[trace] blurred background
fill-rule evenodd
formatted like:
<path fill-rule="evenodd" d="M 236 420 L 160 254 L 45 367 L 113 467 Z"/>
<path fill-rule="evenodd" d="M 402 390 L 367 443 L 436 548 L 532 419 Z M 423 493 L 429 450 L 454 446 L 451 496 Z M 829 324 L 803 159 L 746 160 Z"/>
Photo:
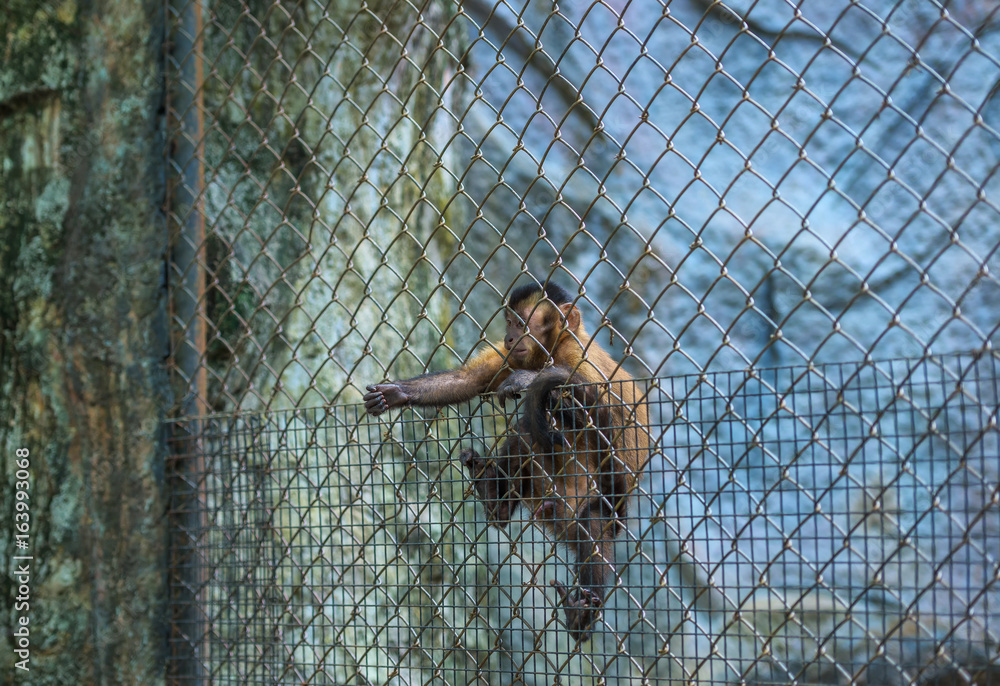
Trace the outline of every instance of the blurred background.
<path fill-rule="evenodd" d="M 998 222 L 1000 7 L 980 0 L 537 2 L 207 0 L 133 3 L 9 2 L 0 79 L 0 237 L 0 464 L 4 616 L 12 631 L 22 613 L 14 608 L 16 450 L 30 451 L 32 672 L 16 672 L 13 633 L 0 635 L 0 669 L 27 683 L 453 683 L 997 683 L 1000 679 L 1000 453 L 997 424 Z M 579 646 L 565 635 L 548 580 L 567 577 L 566 554 L 524 516 L 503 533 L 489 527 L 456 459 L 460 446 L 492 447 L 514 409 L 487 399 L 456 407 L 368 419 L 357 405 L 366 384 L 454 367 L 502 331 L 502 301 L 515 283 L 556 280 L 576 297 L 589 333 L 647 388 L 655 444 L 621 548 L 618 580 L 596 638 Z"/>

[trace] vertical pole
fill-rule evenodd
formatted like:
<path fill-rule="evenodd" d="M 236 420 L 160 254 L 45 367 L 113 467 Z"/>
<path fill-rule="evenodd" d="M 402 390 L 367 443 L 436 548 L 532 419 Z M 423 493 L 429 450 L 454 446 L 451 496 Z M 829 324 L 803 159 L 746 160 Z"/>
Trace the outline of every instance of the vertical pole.
<path fill-rule="evenodd" d="M 204 138 L 202 8 L 202 0 L 172 0 L 177 7 L 174 32 L 173 55 L 177 71 L 173 89 L 172 112 L 175 128 L 171 143 L 174 184 L 171 201 L 171 215 L 177 228 L 173 251 L 174 277 L 180 280 L 174 287 L 175 322 L 183 327 L 180 341 L 176 347 L 175 363 L 186 385 L 180 414 L 186 417 L 200 417 L 206 414 L 206 371 L 203 365 L 206 339 L 205 300 L 205 222 L 203 208 L 204 170 Z"/>
<path fill-rule="evenodd" d="M 180 382 L 179 423 L 175 424 L 175 465 L 171 499 L 172 532 L 171 659 L 173 668 L 168 676 L 172 683 L 197 686 L 207 683 L 205 665 L 210 658 L 205 608 L 207 575 L 199 545 L 204 530 L 205 492 L 205 462 L 202 430 L 207 408 L 205 356 L 206 343 L 205 294 L 205 221 L 203 209 L 204 173 L 203 39 L 202 0 L 167 0 L 172 32 L 168 97 L 171 136 L 168 163 L 171 179 L 168 214 L 172 233 L 170 271 L 174 330 L 178 332 L 173 345 L 173 369 Z"/>

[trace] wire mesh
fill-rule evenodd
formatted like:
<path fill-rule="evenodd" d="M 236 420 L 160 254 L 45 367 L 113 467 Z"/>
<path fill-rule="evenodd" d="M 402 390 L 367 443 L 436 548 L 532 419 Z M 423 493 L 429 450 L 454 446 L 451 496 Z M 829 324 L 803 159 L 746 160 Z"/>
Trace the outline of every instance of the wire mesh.
<path fill-rule="evenodd" d="M 178 440 L 176 463 L 196 444 L 206 461 L 199 479 L 202 522 L 177 549 L 185 564 L 202 568 L 202 589 L 173 585 L 174 603 L 198 596 L 202 616 L 176 640 L 200 647 L 200 667 L 213 683 L 283 684 L 482 683 L 995 683 L 1000 673 L 1000 482 L 997 384 L 1000 358 L 993 354 L 713 373 L 649 380 L 650 427 L 656 442 L 617 546 L 615 579 L 592 638 L 578 642 L 569 637 L 550 579 L 572 583 L 572 560 L 527 506 L 517 509 L 504 530 L 490 524 L 457 454 L 463 446 L 494 451 L 509 416 L 489 395 L 470 405 L 422 414 L 408 409 L 390 423 L 368 420 L 357 405 L 204 418 L 197 433 Z M 185 683 L 186 658 L 172 664 L 176 683 Z M 177 495 L 172 514 L 182 516 L 185 501 Z"/>
<path fill-rule="evenodd" d="M 279 408 L 355 401 L 361 387 L 388 372 L 407 374 L 460 362 L 491 323 L 503 294 L 523 271 L 560 280 L 578 293 L 602 340 L 610 339 L 637 375 L 652 376 L 717 369 L 906 356 L 976 349 L 996 339 L 997 253 L 996 157 L 1000 144 L 994 88 L 1000 74 L 996 6 L 971 0 L 955 3 L 874 0 L 795 5 L 786 2 L 577 4 L 406 2 L 355 4 L 221 0 L 189 3 L 176 0 L 169 17 L 192 51 L 168 59 L 176 193 L 171 216 L 179 228 L 202 214 L 206 233 L 171 263 L 175 302 L 199 306 L 186 318 L 177 310 L 174 361 L 197 344 L 197 369 L 179 372 L 179 395 L 195 394 L 211 410 Z M 190 342 L 197 324 L 206 327 L 204 344 Z"/>
<path fill-rule="evenodd" d="M 997 503 L 995 348 L 998 332 L 1000 6 L 979 0 L 910 0 L 590 2 L 407 0 L 166 0 L 171 249 L 168 267 L 174 337 L 169 361 L 176 390 L 172 467 L 172 678 L 175 683 L 655 683 L 659 682 L 996 683 Z M 455 366 L 496 335 L 506 294 L 528 275 L 567 286 L 596 340 L 648 386 L 656 446 L 616 559 L 627 559 L 592 642 L 570 646 L 547 583 L 558 569 L 566 581 L 566 553 L 524 517 L 504 534 L 488 527 L 454 452 L 458 440 L 493 449 L 513 416 L 490 398 L 434 414 L 414 412 L 381 424 L 363 418 L 357 404 L 367 384 Z"/>

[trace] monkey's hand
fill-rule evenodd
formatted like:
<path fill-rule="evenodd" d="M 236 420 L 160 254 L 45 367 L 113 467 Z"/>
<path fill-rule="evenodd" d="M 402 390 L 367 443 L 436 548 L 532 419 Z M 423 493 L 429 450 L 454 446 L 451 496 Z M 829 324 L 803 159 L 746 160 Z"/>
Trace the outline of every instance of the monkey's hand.
<path fill-rule="evenodd" d="M 522 392 L 527 389 L 538 373 L 537 371 L 523 370 L 514 370 L 510 374 L 498 387 L 496 391 L 496 396 L 500 402 L 519 398 Z"/>
<path fill-rule="evenodd" d="M 367 386 L 368 393 L 363 396 L 366 411 L 376 417 L 389 409 L 407 404 L 411 398 L 397 383 L 386 383 Z"/>
<path fill-rule="evenodd" d="M 560 597 L 560 601 L 564 608 L 566 625 L 571 637 L 579 641 L 590 639 L 593 624 L 597 621 L 600 616 L 603 603 L 602 599 L 590 589 L 579 587 L 568 589 L 556 580 L 552 580 L 549 584 L 554 587 Z"/>
<path fill-rule="evenodd" d="M 504 527 L 510 519 L 514 507 L 509 491 L 509 483 L 498 468 L 495 459 L 480 457 L 473 449 L 467 449 L 460 452 L 459 459 L 468 470 L 478 496 L 483 503 L 487 518 L 500 527 Z"/>

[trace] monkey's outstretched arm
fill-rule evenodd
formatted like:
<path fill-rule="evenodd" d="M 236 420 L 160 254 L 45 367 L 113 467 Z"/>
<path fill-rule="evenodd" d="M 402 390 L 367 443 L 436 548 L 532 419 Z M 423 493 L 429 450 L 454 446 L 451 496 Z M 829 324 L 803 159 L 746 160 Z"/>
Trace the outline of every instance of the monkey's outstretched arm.
<path fill-rule="evenodd" d="M 457 370 L 427 374 L 405 380 L 367 386 L 368 393 L 364 397 L 366 411 L 373 415 L 378 415 L 392 408 L 407 405 L 430 406 L 436 407 L 470 400 L 478 395 L 495 389 L 506 377 L 509 372 L 504 366 L 504 357 L 499 351 L 501 344 L 495 343 L 480 352 L 467 363 Z"/>

